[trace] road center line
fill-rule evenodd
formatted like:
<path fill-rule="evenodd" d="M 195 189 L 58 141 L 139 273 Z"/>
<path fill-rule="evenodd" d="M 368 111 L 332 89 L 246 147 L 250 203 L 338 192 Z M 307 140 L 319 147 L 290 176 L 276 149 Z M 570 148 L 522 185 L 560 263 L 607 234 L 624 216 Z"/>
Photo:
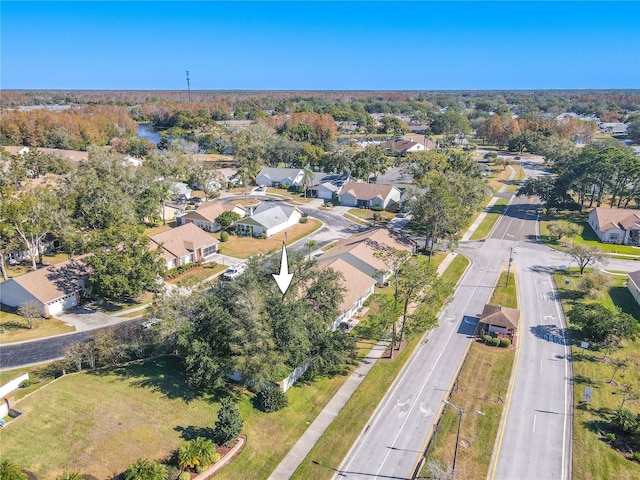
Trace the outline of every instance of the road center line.
<path fill-rule="evenodd" d="M 533 425 L 532 432 L 536 433 L 535 432 L 535 430 L 536 424 L 537 414 L 534 414 Z"/>

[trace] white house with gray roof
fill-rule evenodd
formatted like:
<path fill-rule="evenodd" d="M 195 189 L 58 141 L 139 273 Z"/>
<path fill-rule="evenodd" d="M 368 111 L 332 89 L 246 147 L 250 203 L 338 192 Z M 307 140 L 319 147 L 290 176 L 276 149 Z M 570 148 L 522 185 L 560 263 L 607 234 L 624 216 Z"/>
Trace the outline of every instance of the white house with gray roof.
<path fill-rule="evenodd" d="M 302 169 L 290 168 L 282 168 L 264 167 L 258 174 L 256 178 L 256 184 L 258 185 L 270 187 L 275 186 L 301 186 L 304 173 Z"/>
<path fill-rule="evenodd" d="M 295 225 L 299 222 L 302 216 L 302 212 L 296 207 L 284 204 L 272 205 L 265 203 L 261 203 L 254 211 L 252 215 L 236 222 L 236 232 L 240 235 L 245 235 L 256 236 L 263 235 L 267 237 L 271 236 Z"/>

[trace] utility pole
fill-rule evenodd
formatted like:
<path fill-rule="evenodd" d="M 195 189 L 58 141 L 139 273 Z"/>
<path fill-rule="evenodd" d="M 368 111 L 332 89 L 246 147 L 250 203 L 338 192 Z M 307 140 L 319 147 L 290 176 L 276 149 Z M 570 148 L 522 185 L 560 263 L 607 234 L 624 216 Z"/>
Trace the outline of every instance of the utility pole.
<path fill-rule="evenodd" d="M 190 84 L 189 71 L 186 71 L 186 78 L 188 90 L 188 101 L 191 102 L 190 88 Z"/>
<path fill-rule="evenodd" d="M 504 286 L 508 286 L 509 284 L 509 279 L 510 271 L 512 260 L 512 253 L 513 247 L 510 247 L 510 253 L 509 257 L 507 273 L 506 278 L 506 285 Z"/>

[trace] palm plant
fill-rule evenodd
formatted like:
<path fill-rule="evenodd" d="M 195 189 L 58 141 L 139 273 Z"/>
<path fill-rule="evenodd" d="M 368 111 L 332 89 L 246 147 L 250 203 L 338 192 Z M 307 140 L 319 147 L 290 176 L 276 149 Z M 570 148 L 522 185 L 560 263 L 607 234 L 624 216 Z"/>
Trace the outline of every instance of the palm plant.
<path fill-rule="evenodd" d="M 312 250 L 318 246 L 318 245 L 317 241 L 313 240 L 308 240 L 304 245 L 308 248 L 309 254 L 309 261 L 311 258 L 311 254 Z"/>
<path fill-rule="evenodd" d="M 189 468 L 194 469 L 198 467 L 205 467 L 218 461 L 220 457 L 216 450 L 214 443 L 210 440 L 202 437 L 198 437 L 179 448 L 178 453 L 178 466 L 183 469 Z"/>
<path fill-rule="evenodd" d="M 168 472 L 165 466 L 157 462 L 146 459 L 139 459 L 128 467 L 125 473 L 125 480 L 167 480 L 168 476 Z"/>
<path fill-rule="evenodd" d="M 302 184 L 304 193 L 304 197 L 306 200 L 307 196 L 307 189 L 311 186 L 313 185 L 314 175 L 312 170 L 311 170 L 309 165 L 308 165 L 303 168 Z"/>
<path fill-rule="evenodd" d="M 22 472 L 21 468 L 14 463 L 9 460 L 2 460 L 0 463 L 0 480 L 27 480 L 28 476 Z"/>

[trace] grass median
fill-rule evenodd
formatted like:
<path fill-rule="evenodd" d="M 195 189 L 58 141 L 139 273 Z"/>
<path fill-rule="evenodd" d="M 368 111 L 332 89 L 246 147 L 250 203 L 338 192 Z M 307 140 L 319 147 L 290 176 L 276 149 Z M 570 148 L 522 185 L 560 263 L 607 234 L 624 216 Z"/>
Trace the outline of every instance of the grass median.
<path fill-rule="evenodd" d="M 376 408 L 420 341 L 420 336 L 411 338 L 407 347 L 393 362 L 387 361 L 378 361 L 346 404 L 295 472 L 292 478 L 302 480 L 331 478 L 347 454 Z M 469 260 L 458 254 L 443 275 L 443 279 L 455 285 L 468 266 Z"/>
<path fill-rule="evenodd" d="M 508 200 L 504 198 L 499 198 L 494 205 L 490 207 L 481 223 L 471 236 L 469 240 L 479 240 L 488 236 L 496 223 L 507 207 Z"/>

